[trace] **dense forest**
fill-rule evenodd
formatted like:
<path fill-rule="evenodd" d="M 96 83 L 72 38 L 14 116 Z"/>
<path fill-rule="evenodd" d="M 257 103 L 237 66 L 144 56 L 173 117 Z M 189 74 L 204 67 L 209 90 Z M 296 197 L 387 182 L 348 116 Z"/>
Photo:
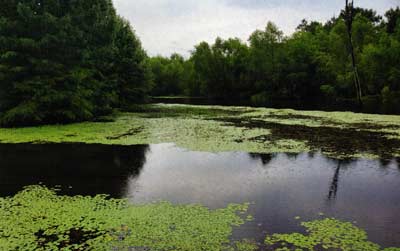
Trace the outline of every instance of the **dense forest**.
<path fill-rule="evenodd" d="M 343 10 L 340 16 L 323 23 L 303 20 L 293 35 L 287 36 L 273 23 L 268 23 L 264 30 L 256 30 L 246 42 L 236 38 L 226 39 L 217 38 L 213 44 L 202 42 L 196 46 L 188 59 L 176 54 L 168 58 L 159 56 L 149 59 L 154 77 L 155 86 L 151 95 L 158 96 L 178 95 L 207 97 L 220 99 L 241 100 L 250 100 L 252 105 L 263 106 L 304 108 L 311 109 L 345 109 L 369 112 L 400 113 L 400 8 L 392 9 L 386 12 L 385 17 L 380 16 L 373 10 L 351 7 L 351 38 L 348 34 L 348 9 Z M 354 52 L 355 65 L 360 86 L 360 103 L 357 97 L 357 89 L 354 82 L 354 70 L 351 53 L 352 48 Z"/>
<path fill-rule="evenodd" d="M 46 123 L 61 123 L 94 119 L 98 116 L 110 113 L 113 108 L 119 108 L 133 102 L 141 102 L 149 90 L 151 78 L 149 69 L 146 64 L 146 54 L 128 22 L 117 15 L 111 0 L 94 0 L 76 1 L 54 0 L 0 0 L 0 125 L 15 126 Z"/>
<path fill-rule="evenodd" d="M 351 7 L 344 10 L 340 16 L 323 23 L 303 20 L 294 34 L 287 36 L 273 23 L 268 23 L 264 30 L 256 30 L 246 42 L 236 38 L 226 39 L 217 38 L 212 45 L 205 42 L 196 45 L 189 58 L 176 54 L 169 57 L 160 56 L 149 58 L 129 23 L 118 15 L 111 0 L 92 0 L 78 1 L 56 0 L 0 0 L 0 126 L 20 126 L 49 123 L 62 123 L 91 120 L 134 103 L 145 102 L 148 96 L 162 96 L 179 95 L 235 100 L 247 100 L 256 106 L 289 107 L 313 109 L 350 109 L 371 112 L 400 113 L 400 9 L 391 9 L 382 17 L 372 10 Z M 359 86 L 354 80 L 356 75 Z"/>

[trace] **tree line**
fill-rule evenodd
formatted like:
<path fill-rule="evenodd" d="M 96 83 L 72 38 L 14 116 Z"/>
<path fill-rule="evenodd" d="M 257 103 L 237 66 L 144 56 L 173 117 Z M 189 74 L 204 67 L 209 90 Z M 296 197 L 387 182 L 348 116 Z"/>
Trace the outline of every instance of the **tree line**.
<path fill-rule="evenodd" d="M 303 20 L 294 34 L 287 36 L 274 24 L 269 22 L 263 30 L 255 30 L 246 42 L 236 38 L 225 39 L 217 38 L 213 44 L 205 42 L 196 45 L 188 59 L 176 54 L 168 58 L 159 56 L 150 58 L 149 62 L 154 78 L 155 86 L 150 93 L 155 96 L 181 95 L 236 100 L 249 100 L 253 105 L 279 107 L 288 107 L 314 109 L 349 109 L 369 112 L 400 113 L 400 8 L 389 9 L 383 18 L 373 10 L 354 7 L 352 3 L 346 3 L 346 7 L 340 15 L 324 23 Z"/>
<path fill-rule="evenodd" d="M 372 10 L 353 7 L 347 4 L 341 15 L 323 23 L 303 20 L 294 34 L 287 36 L 274 24 L 269 22 L 263 30 L 256 30 L 246 42 L 236 38 L 225 39 L 217 38 L 213 44 L 203 42 L 195 46 L 189 58 L 174 53 L 171 57 L 148 57 L 129 22 L 118 16 L 111 0 L 0 0 L 0 126 L 21 126 L 52 123 L 64 123 L 91 120 L 110 113 L 115 109 L 124 109 L 135 103 L 146 102 L 148 96 L 160 96 L 181 95 L 222 99 L 228 99 L 233 103 L 245 100 L 256 106 L 288 107 L 318 109 L 360 109 L 371 112 L 400 113 L 400 8 L 391 9 L 382 17 Z M 358 76 L 358 84 L 353 80 Z"/>
<path fill-rule="evenodd" d="M 151 72 L 146 60 L 147 56 L 129 23 L 117 15 L 111 0 L 0 0 L 0 126 L 20 126 L 47 123 L 62 123 L 95 119 L 97 116 L 108 114 L 115 108 L 121 108 L 131 103 L 143 101 L 151 86 Z"/>

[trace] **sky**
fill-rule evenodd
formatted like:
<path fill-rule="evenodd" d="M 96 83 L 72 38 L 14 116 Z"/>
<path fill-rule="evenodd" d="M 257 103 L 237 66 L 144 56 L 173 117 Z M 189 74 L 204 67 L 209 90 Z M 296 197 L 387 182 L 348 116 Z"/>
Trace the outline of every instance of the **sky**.
<path fill-rule="evenodd" d="M 321 21 L 326 21 L 338 14 L 344 6 L 344 0 L 113 0 L 118 14 L 130 21 L 136 33 L 140 37 L 143 46 L 147 53 L 152 56 L 159 55 L 168 56 L 176 52 L 188 56 L 195 45 L 203 41 L 212 43 L 217 36 L 224 38 L 237 37 L 245 41 L 257 29 L 263 29 L 269 20 L 273 22 L 287 35 L 292 34 L 302 19 Z M 400 6 L 400 0 L 355 0 L 355 6 L 375 9 L 380 15 L 392 7 Z"/>

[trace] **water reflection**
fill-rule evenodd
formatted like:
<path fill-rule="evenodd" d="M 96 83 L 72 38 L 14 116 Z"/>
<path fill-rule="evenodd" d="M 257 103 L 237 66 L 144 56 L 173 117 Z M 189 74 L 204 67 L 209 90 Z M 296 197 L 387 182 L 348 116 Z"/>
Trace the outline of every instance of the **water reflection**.
<path fill-rule="evenodd" d="M 24 186 L 42 183 L 50 187 L 61 186 L 63 194 L 73 195 L 77 194 L 84 195 L 109 194 L 114 197 L 121 197 L 125 192 L 127 178 L 131 175 L 138 175 L 143 167 L 148 146 L 133 146 L 129 147 L 119 146 L 72 144 L 37 145 L 21 144 L 0 144 L 0 196 L 11 196 L 21 190 Z"/>
<path fill-rule="evenodd" d="M 274 154 L 250 154 L 250 156 L 254 159 L 259 159 L 261 160 L 263 165 L 265 165 L 269 164 L 276 155 Z"/>
<path fill-rule="evenodd" d="M 0 192 L 2 196 L 14 194 L 26 185 L 42 182 L 47 186 L 61 185 L 68 188 L 63 191 L 68 194 L 91 194 L 106 193 L 116 197 L 127 197 L 134 203 L 144 203 L 162 200 L 167 200 L 176 203 L 200 203 L 213 208 L 225 207 L 229 203 L 253 202 L 249 211 L 256 219 L 235 232 L 235 236 L 255 238 L 262 242 L 266 232 L 274 233 L 301 231 L 295 216 L 301 216 L 302 220 L 317 219 L 322 212 L 325 216 L 358 222 L 359 226 L 367 230 L 372 240 L 385 246 L 400 246 L 400 178 L 399 159 L 386 162 L 375 160 L 359 159 L 344 161 L 333 160 L 317 153 L 291 154 L 274 154 L 262 155 L 237 152 L 221 153 L 212 153 L 194 152 L 178 148 L 170 144 L 145 146 L 59 145 L 0 145 Z"/>
<path fill-rule="evenodd" d="M 334 178 L 333 176 L 332 182 L 330 187 L 328 196 L 328 200 L 336 199 L 338 188 L 339 178 L 341 166 L 341 161 L 338 161 L 338 165 L 335 171 Z"/>
<path fill-rule="evenodd" d="M 167 200 L 176 203 L 201 203 L 213 208 L 223 207 L 230 203 L 253 202 L 250 211 L 255 219 L 236 232 L 236 236 L 255 237 L 261 241 L 267 231 L 271 233 L 280 232 L 302 231 L 294 217 L 299 216 L 304 220 L 315 219 L 322 213 L 327 217 L 336 217 L 343 220 L 354 221 L 367 230 L 372 240 L 385 245 L 400 246 L 400 221 L 398 217 L 400 210 L 400 174 L 397 163 L 393 161 L 382 165 L 379 160 L 355 159 L 357 160 L 340 161 L 328 158 L 318 153 L 257 155 L 237 152 L 213 154 L 209 153 L 193 152 L 177 148 L 172 145 L 152 145 L 146 157 L 145 166 L 139 176 L 130 179 L 126 195 L 132 202 L 139 203 Z"/>

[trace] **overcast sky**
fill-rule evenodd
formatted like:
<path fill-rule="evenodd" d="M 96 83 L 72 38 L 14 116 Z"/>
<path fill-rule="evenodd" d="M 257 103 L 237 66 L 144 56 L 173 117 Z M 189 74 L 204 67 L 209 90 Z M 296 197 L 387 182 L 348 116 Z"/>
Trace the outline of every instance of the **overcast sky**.
<path fill-rule="evenodd" d="M 202 41 L 213 42 L 218 35 L 223 38 L 238 37 L 245 41 L 254 30 L 264 28 L 268 21 L 273 21 L 287 34 L 291 34 L 295 29 L 302 19 L 325 21 L 338 14 L 340 10 L 344 5 L 344 0 L 113 0 L 119 14 L 129 20 L 142 42 L 143 46 L 150 55 L 162 55 L 167 56 L 175 52 L 188 55 L 195 45 Z M 400 0 L 355 0 L 355 4 L 362 7 L 375 9 L 381 14 L 391 7 L 400 6 Z"/>

